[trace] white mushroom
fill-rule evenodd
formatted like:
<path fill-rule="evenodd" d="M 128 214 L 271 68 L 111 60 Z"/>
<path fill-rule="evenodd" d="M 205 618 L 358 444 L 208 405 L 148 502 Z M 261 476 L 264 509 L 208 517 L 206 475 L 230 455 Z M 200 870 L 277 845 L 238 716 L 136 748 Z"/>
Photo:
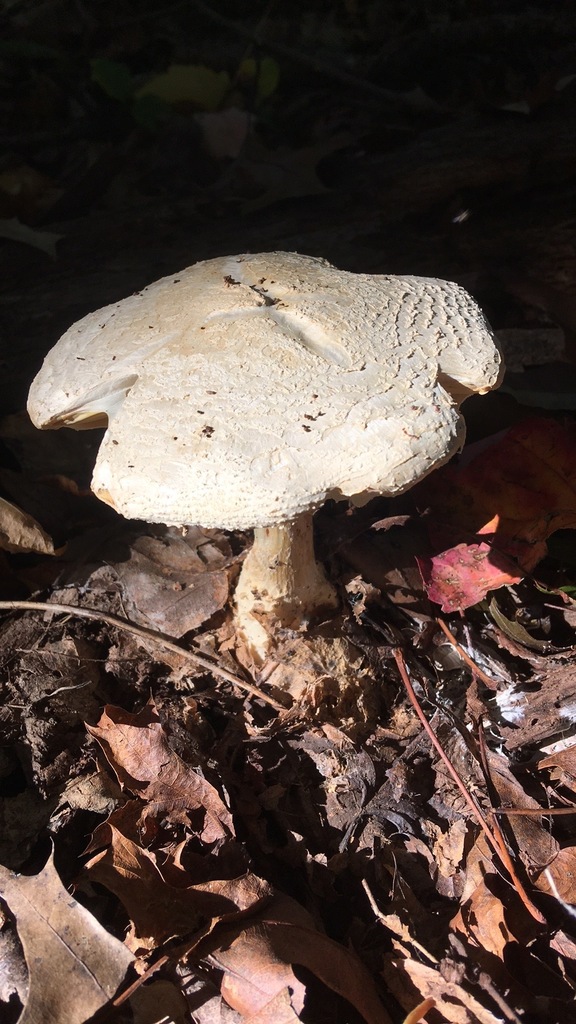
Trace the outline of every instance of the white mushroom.
<path fill-rule="evenodd" d="M 328 498 L 347 498 L 359 506 L 378 494 L 399 494 L 449 458 L 464 442 L 464 426 L 457 407 L 470 393 L 490 391 L 500 380 L 500 357 L 494 338 L 474 300 L 456 284 L 433 279 L 355 274 L 337 270 L 324 260 L 283 252 L 220 258 L 200 263 L 153 284 L 133 296 L 89 315 L 70 328 L 49 354 L 31 387 L 28 408 L 33 422 L 41 428 L 107 426 L 94 471 L 92 490 L 125 516 L 155 522 L 255 530 L 254 545 L 245 562 L 236 592 L 236 618 L 256 657 L 265 657 L 271 618 L 291 628 L 337 605 L 335 593 L 313 555 L 312 512 Z"/>

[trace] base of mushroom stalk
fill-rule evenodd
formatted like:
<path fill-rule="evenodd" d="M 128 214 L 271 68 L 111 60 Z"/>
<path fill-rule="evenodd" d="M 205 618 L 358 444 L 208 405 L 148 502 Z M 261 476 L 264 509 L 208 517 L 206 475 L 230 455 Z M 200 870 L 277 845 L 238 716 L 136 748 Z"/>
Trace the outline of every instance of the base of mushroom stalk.
<path fill-rule="evenodd" d="M 235 598 L 235 618 L 238 632 L 256 663 L 261 664 L 273 646 L 273 630 L 279 627 L 297 629 L 326 613 L 332 613 L 340 606 L 336 590 L 328 581 L 321 566 L 315 561 L 313 535 L 313 513 L 304 513 L 294 521 L 277 526 L 258 528 L 254 531 L 254 543 L 245 560 L 236 589 Z"/>

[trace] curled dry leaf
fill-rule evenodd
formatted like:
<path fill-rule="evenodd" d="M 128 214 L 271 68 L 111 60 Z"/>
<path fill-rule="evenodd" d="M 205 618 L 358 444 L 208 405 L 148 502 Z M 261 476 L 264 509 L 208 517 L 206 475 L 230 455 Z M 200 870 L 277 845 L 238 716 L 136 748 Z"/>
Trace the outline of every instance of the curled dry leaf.
<path fill-rule="evenodd" d="M 197 811 L 202 812 L 202 822 L 198 829 L 204 843 L 215 843 L 233 835 L 234 829 L 231 815 L 215 788 L 180 758 L 170 747 L 152 700 L 137 714 L 131 714 L 108 704 L 97 727 L 88 726 L 88 730 L 99 742 L 122 787 L 147 801 L 145 816 L 162 815 L 172 822 L 190 823 L 190 816 Z"/>
<path fill-rule="evenodd" d="M 51 537 L 46 533 L 35 519 L 17 506 L 0 497 L 0 548 L 6 551 L 15 553 L 22 552 L 36 552 L 42 554 L 54 554 L 54 546 Z"/>

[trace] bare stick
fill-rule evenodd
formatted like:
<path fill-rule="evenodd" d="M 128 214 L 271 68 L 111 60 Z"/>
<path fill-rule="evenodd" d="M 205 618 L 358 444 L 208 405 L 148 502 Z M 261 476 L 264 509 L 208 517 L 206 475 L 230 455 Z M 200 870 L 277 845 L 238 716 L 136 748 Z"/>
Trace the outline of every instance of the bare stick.
<path fill-rule="evenodd" d="M 142 639 L 150 640 L 162 647 L 179 655 L 239 688 L 264 701 L 278 711 L 286 711 L 284 707 L 266 694 L 258 687 L 244 680 L 203 656 L 181 646 L 165 635 L 150 628 L 139 626 L 127 619 L 95 609 L 64 604 L 33 601 L 0 601 L 0 610 L 11 610 L 40 611 L 56 613 L 62 613 L 81 618 L 101 621 Z"/>
<path fill-rule="evenodd" d="M 480 669 L 458 642 L 444 621 L 440 617 L 436 617 L 436 621 L 461 658 L 470 669 L 472 673 L 480 679 L 488 687 L 494 691 L 497 687 L 497 683 L 490 677 Z"/>

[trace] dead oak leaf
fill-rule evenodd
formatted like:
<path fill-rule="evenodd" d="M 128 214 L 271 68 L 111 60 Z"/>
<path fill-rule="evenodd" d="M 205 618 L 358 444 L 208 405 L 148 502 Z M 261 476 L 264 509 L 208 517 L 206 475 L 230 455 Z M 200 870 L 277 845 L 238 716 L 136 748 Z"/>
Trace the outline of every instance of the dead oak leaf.
<path fill-rule="evenodd" d="M 43 1024 L 47 1021 L 64 1021 L 68 1024 L 82 1024 L 115 994 L 133 960 L 133 956 L 122 942 L 110 935 L 84 907 L 76 902 L 60 881 L 51 856 L 42 871 L 34 876 L 16 875 L 0 865 L 0 895 L 6 902 L 15 918 L 30 974 L 28 1000 L 19 1020 L 20 1024 Z"/>
<path fill-rule="evenodd" d="M 195 812 L 202 812 L 202 820 L 198 828 L 202 841 L 208 844 L 218 842 L 234 834 L 232 816 L 214 786 L 180 758 L 170 747 L 155 706 L 152 700 L 136 715 L 108 704 L 96 728 L 88 726 L 88 730 L 99 743 L 121 786 L 146 802 L 146 815 L 166 817 L 169 821 L 189 824 Z"/>

